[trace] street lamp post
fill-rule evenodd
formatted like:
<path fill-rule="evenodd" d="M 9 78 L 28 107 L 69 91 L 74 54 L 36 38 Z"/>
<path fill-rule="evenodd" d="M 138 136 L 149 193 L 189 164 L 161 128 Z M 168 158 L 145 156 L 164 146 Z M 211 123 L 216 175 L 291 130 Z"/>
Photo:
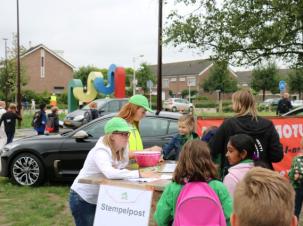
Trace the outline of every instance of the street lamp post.
<path fill-rule="evenodd" d="M 20 67 L 20 42 L 19 25 L 19 0 L 17 0 L 17 109 L 20 115 L 21 113 L 22 106 L 21 103 L 21 84 Z M 18 124 L 19 128 L 21 126 L 21 122 L 19 119 Z"/>
<path fill-rule="evenodd" d="M 158 22 L 158 56 L 157 75 L 157 109 L 156 114 L 159 114 L 162 109 L 162 14 L 163 14 L 162 10 L 163 4 L 163 0 L 159 0 L 159 10 L 158 15 L 159 13 Z"/>
<path fill-rule="evenodd" d="M 3 39 L 5 42 L 5 83 L 4 81 L 5 85 L 5 101 L 7 107 L 8 105 L 8 88 L 7 84 L 8 76 L 8 71 L 7 56 L 7 40 L 8 40 L 7 38 L 3 38 Z"/>
<path fill-rule="evenodd" d="M 136 87 L 137 83 L 136 76 L 136 67 L 135 63 L 137 58 L 141 58 L 145 56 L 141 54 L 142 55 L 136 56 L 138 57 L 133 57 L 133 79 L 132 83 L 133 87 L 133 95 L 137 94 L 136 93 Z"/>

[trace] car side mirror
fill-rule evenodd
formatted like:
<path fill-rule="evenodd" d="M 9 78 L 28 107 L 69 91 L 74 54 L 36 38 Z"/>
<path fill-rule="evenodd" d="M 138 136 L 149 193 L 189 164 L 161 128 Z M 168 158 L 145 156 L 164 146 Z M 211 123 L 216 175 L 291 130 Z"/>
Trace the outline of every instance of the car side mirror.
<path fill-rule="evenodd" d="M 81 131 L 76 132 L 72 137 L 76 139 L 84 139 L 89 137 L 89 135 L 83 130 L 79 130 Z"/>

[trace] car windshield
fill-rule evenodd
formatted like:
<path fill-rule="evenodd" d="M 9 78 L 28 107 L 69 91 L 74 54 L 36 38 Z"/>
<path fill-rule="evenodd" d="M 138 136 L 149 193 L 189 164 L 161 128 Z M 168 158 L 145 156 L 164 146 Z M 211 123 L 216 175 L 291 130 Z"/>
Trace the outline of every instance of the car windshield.
<path fill-rule="evenodd" d="M 100 109 L 101 106 L 104 105 L 105 102 L 106 104 L 107 100 L 96 100 L 94 101 L 97 105 L 97 109 Z M 85 105 L 82 109 L 86 110 L 90 109 L 89 104 Z"/>

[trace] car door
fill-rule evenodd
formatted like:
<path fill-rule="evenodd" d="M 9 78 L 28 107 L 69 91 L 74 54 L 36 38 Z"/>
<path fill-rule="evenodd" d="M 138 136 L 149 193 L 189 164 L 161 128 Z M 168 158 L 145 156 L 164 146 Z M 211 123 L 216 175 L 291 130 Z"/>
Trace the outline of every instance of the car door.
<path fill-rule="evenodd" d="M 171 139 L 177 132 L 177 118 L 176 120 L 167 118 L 163 118 L 154 116 L 155 117 L 146 117 L 141 120 L 140 125 L 140 132 L 142 139 L 144 148 L 146 148 L 157 145 L 161 147 Z"/>
<path fill-rule="evenodd" d="M 94 122 L 80 128 L 70 135 L 66 139 L 63 143 L 60 149 L 60 153 L 57 159 L 55 169 L 58 176 L 73 177 L 77 175 L 82 167 L 86 157 L 89 151 L 93 148 L 100 137 L 104 135 L 104 128 L 105 124 L 109 118 L 108 119 L 100 120 Z M 85 131 L 90 137 L 83 139 L 79 139 L 73 138 L 73 135 L 81 130 Z"/>

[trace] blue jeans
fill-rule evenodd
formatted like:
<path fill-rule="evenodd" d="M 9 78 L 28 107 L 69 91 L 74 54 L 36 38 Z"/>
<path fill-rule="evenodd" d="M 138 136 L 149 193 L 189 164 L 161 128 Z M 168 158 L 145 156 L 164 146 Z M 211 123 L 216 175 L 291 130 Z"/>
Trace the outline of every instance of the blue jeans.
<path fill-rule="evenodd" d="M 70 192 L 69 202 L 71 211 L 75 221 L 76 226 L 93 226 L 96 208 L 96 205 L 94 204 L 89 203 L 82 199 L 80 195 L 74 191 L 72 189 Z"/>
<path fill-rule="evenodd" d="M 6 132 L 7 138 L 7 143 L 6 144 L 12 143 L 13 142 L 14 134 L 16 132 Z"/>
<path fill-rule="evenodd" d="M 295 189 L 295 214 L 297 217 L 299 221 L 299 216 L 301 212 L 302 205 L 303 199 L 303 186 L 301 185 L 300 184 L 299 188 Z"/>

